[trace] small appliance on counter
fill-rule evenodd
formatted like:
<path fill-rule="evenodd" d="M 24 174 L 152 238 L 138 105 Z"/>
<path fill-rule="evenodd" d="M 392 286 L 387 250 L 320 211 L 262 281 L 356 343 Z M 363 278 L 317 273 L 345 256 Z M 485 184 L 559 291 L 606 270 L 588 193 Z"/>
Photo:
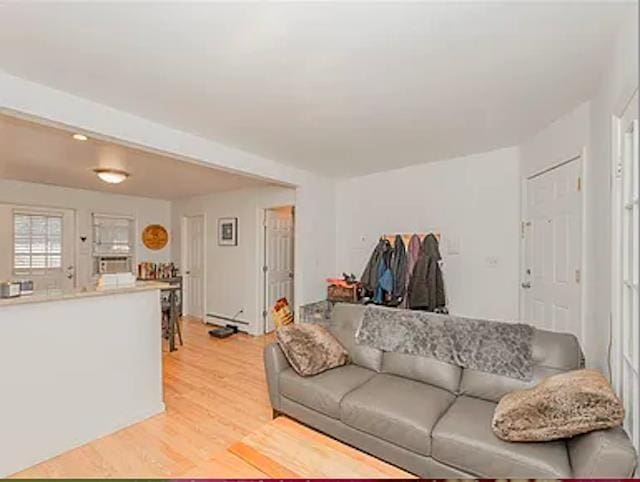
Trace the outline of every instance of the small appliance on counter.
<path fill-rule="evenodd" d="M 33 294 L 34 290 L 34 284 L 33 280 L 21 280 L 19 281 L 20 287 L 20 294 L 23 295 L 28 295 Z"/>
<path fill-rule="evenodd" d="M 21 287 L 20 282 L 12 281 L 5 281 L 0 283 L 0 298 L 11 298 L 20 296 L 21 292 Z"/>
<path fill-rule="evenodd" d="M 115 288 L 130 287 L 135 286 L 136 280 L 135 276 L 130 272 L 124 272 L 120 273 L 105 273 L 100 275 L 98 280 L 97 287 L 103 289 Z"/>

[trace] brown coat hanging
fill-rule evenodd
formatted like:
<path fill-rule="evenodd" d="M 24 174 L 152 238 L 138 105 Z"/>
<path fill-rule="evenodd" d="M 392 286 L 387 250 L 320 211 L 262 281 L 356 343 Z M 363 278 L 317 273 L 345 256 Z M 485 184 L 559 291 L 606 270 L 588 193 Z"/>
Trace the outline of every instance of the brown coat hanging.
<path fill-rule="evenodd" d="M 446 303 L 443 278 L 439 263 L 441 259 L 437 239 L 433 234 L 429 234 L 425 238 L 422 244 L 419 256 L 416 262 L 409 285 L 407 296 L 409 308 L 418 310 L 431 311 L 445 307 Z"/>

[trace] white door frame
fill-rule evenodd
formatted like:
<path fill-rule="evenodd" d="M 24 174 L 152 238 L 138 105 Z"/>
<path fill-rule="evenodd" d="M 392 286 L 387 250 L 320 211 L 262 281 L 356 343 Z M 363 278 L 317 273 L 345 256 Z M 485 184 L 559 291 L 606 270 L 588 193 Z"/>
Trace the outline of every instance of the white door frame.
<path fill-rule="evenodd" d="M 291 308 L 295 314 L 295 305 L 297 297 L 295 280 L 297 275 L 297 266 L 295 262 L 296 244 L 297 240 L 296 231 L 296 210 L 295 203 L 288 203 L 286 204 L 277 204 L 272 206 L 260 207 L 257 211 L 257 255 L 258 263 L 256 268 L 257 274 L 257 303 L 256 312 L 260 324 L 258 330 L 258 334 L 266 334 L 266 317 L 269 316 L 269 307 L 266 306 L 267 291 L 266 280 L 266 273 L 263 268 L 266 264 L 266 239 L 265 235 L 266 229 L 266 212 L 271 209 L 290 207 L 293 209 L 293 222 L 294 226 L 293 233 L 294 267 L 293 302 Z"/>
<path fill-rule="evenodd" d="M 585 282 L 588 276 L 586 268 L 586 228 L 587 224 L 586 219 L 586 194 L 588 187 L 588 171 L 586 168 L 586 148 L 583 147 L 578 153 L 563 160 L 552 164 L 531 174 L 521 179 L 521 198 L 520 221 L 520 246 L 519 299 L 519 315 L 521 320 L 525 320 L 525 301 L 526 291 L 522 284 L 524 281 L 526 257 L 525 254 L 525 241 L 524 230 L 526 229 L 527 201 L 527 184 L 529 180 L 540 175 L 574 161 L 578 161 L 581 181 L 581 211 L 582 219 L 581 228 L 580 291 L 580 330 L 582 337 L 584 337 L 586 321 L 585 315 L 586 311 Z M 580 343 L 584 346 L 584 340 L 580 339 Z"/>
<path fill-rule="evenodd" d="M 193 214 L 183 214 L 181 218 L 181 236 L 180 261 L 182 269 L 183 284 L 182 303 L 184 314 L 188 305 L 188 293 L 186 288 L 185 277 L 188 245 L 187 240 L 188 229 L 187 226 L 188 218 L 199 216 L 203 219 L 202 243 L 203 255 L 202 284 L 202 308 L 201 321 L 206 324 L 206 313 L 207 301 L 206 297 L 207 289 L 207 225 L 207 217 L 206 213 L 195 213 Z"/>

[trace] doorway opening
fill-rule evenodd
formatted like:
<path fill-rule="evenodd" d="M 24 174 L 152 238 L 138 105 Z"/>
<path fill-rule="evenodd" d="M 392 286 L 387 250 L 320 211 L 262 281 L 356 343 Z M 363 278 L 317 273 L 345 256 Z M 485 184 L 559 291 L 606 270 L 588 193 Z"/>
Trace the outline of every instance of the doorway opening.
<path fill-rule="evenodd" d="M 205 298 L 206 276 L 204 266 L 206 266 L 205 231 L 206 222 L 204 213 L 199 215 L 183 216 L 182 223 L 183 240 L 182 245 L 182 261 L 184 281 L 184 290 L 183 315 L 187 315 L 204 321 L 205 317 Z"/>
<path fill-rule="evenodd" d="M 524 187 L 524 215 L 521 228 L 523 248 L 523 258 L 521 278 L 521 318 L 536 327 L 556 331 L 573 333 L 581 342 L 583 336 L 582 309 L 583 241 L 583 209 L 582 154 L 527 178 Z"/>
<path fill-rule="evenodd" d="M 281 206 L 264 209 L 263 219 L 263 255 L 262 278 L 262 297 L 263 301 L 262 312 L 263 330 L 265 334 L 274 331 L 275 327 L 270 312 L 276 301 L 281 298 L 286 298 L 293 310 L 294 304 L 294 288 L 295 212 L 294 206 Z"/>

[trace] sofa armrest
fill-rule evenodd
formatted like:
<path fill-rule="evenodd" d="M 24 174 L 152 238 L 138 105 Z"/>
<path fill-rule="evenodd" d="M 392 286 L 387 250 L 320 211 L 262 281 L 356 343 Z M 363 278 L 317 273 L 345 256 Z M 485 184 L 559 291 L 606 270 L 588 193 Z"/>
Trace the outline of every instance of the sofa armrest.
<path fill-rule="evenodd" d="M 603 430 L 599 430 L 573 437 L 567 441 L 567 445 L 573 471 L 573 478 L 629 478 L 633 476 L 637 461 L 637 454 L 626 432 L 620 427 Z"/>
<path fill-rule="evenodd" d="M 278 382 L 280 373 L 290 367 L 290 366 L 284 354 L 278 344 L 275 342 L 266 346 L 264 350 L 264 362 L 269 395 L 270 400 L 273 410 L 280 410 L 280 396 Z"/>

